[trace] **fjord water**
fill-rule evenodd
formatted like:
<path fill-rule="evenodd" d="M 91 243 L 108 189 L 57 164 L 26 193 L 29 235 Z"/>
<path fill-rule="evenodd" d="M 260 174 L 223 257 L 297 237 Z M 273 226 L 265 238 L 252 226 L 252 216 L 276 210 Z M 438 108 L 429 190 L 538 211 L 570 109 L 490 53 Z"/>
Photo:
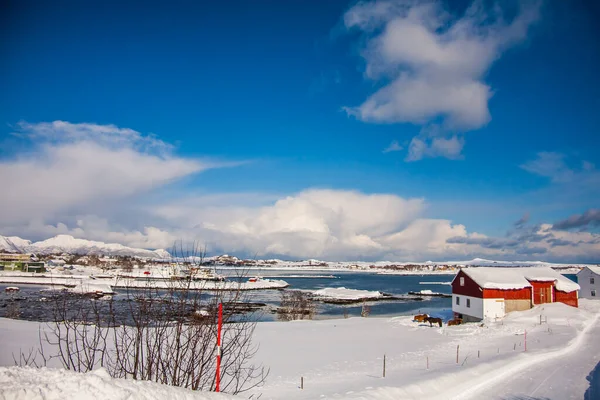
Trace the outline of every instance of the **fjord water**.
<path fill-rule="evenodd" d="M 395 275 L 348 271 L 337 272 L 323 271 L 313 271 L 253 270 L 244 277 L 255 275 L 286 280 L 290 285 L 287 291 L 296 289 L 310 291 L 331 287 L 344 287 L 350 289 L 377 291 L 394 295 L 399 295 L 426 290 L 447 294 L 451 294 L 451 286 L 447 284 L 453 279 L 454 275 Z M 451 298 L 425 297 L 420 300 L 398 300 L 367 302 L 371 316 L 393 316 L 426 313 L 446 319 L 451 315 Z M 41 291 L 47 287 L 34 285 L 20 285 L 21 290 L 17 296 L 21 319 L 46 321 L 51 317 L 50 304 L 43 301 L 48 292 Z M 281 300 L 281 290 L 256 290 L 247 293 L 247 301 L 267 304 L 269 307 L 260 313 L 260 320 L 267 321 L 276 320 L 276 315 L 271 312 L 278 306 Z M 343 318 L 345 316 L 361 316 L 362 303 L 347 305 L 325 304 L 318 302 L 315 319 Z M 11 296 L 3 292 L 7 285 L 0 285 L 0 317 L 5 317 L 12 303 Z M 114 297 L 116 307 L 119 308 L 120 300 L 126 300 L 125 291 L 117 289 Z M 234 271 L 217 271 L 231 276 L 235 275 Z M 577 275 L 564 275 L 575 281 Z M 335 278 L 324 277 L 330 275 Z M 127 311 L 123 306 L 123 312 Z"/>
<path fill-rule="evenodd" d="M 340 272 L 320 271 L 283 271 L 261 270 L 251 272 L 261 276 L 277 279 L 283 279 L 290 284 L 288 290 L 298 289 L 311 291 L 329 287 L 344 287 L 350 289 L 377 291 L 394 295 L 401 295 L 426 289 L 440 293 L 451 294 L 451 288 L 448 284 L 453 278 L 454 274 L 436 275 L 402 275 L 378 274 L 367 272 L 344 271 Z M 451 313 L 451 299 L 438 297 L 423 297 L 422 301 L 410 300 L 395 300 L 367 302 L 371 316 L 390 316 L 424 312 L 442 317 L 448 317 Z M 318 303 L 315 319 L 336 318 L 346 316 L 361 316 L 362 303 L 347 305 L 338 305 Z M 252 301 L 262 302 L 275 306 L 279 303 L 281 296 L 278 291 L 258 291 L 252 294 Z M 335 278 L 313 278 L 309 276 L 326 276 L 331 274 Z M 275 316 L 265 315 L 263 319 L 272 320 Z"/>

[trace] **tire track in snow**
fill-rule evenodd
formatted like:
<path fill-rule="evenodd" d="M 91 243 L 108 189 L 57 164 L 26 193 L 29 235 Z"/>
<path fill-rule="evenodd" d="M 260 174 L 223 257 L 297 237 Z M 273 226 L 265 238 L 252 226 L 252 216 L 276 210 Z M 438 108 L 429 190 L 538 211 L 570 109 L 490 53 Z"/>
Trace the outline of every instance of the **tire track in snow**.
<path fill-rule="evenodd" d="M 567 355 L 579 348 L 585 340 L 585 335 L 594 327 L 598 320 L 600 314 L 596 314 L 579 334 L 576 338 L 571 341 L 565 348 L 531 356 L 525 359 L 512 362 L 499 370 L 497 369 L 490 373 L 483 375 L 482 378 L 486 378 L 475 384 L 470 380 L 469 387 L 463 390 L 461 394 L 451 397 L 452 400 L 466 400 L 475 398 L 474 396 L 478 395 L 481 390 L 500 383 L 504 380 L 525 369 L 536 365 L 542 362 L 562 357 Z"/>

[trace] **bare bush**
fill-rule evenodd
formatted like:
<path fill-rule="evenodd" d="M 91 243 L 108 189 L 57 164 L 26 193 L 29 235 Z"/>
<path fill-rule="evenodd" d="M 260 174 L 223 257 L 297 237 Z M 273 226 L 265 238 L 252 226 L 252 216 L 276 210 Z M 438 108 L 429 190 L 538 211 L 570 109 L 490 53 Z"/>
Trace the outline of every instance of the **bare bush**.
<path fill-rule="evenodd" d="M 281 301 L 279 309 L 277 311 L 278 319 L 284 321 L 311 319 L 314 317 L 315 311 L 314 303 L 311 297 L 306 293 L 296 290 L 294 291 L 281 291 Z"/>
<path fill-rule="evenodd" d="M 57 350 L 56 354 L 49 355 L 49 359 L 58 358 L 65 369 L 81 372 L 86 372 L 100 366 L 105 367 L 107 358 L 107 339 L 110 330 L 103 328 L 114 313 L 112 300 L 106 301 L 99 301 L 90 296 L 72 293 L 64 290 L 51 295 L 52 307 L 52 321 L 41 335 L 46 343 Z"/>
<path fill-rule="evenodd" d="M 105 367 L 112 377 L 153 381 L 198 390 L 211 391 L 216 389 L 217 321 L 218 304 L 223 304 L 223 319 L 221 357 L 221 391 L 237 394 L 263 384 L 269 371 L 262 366 L 253 364 L 251 360 L 259 348 L 251 342 L 257 318 L 256 312 L 245 313 L 246 294 L 241 288 L 241 277 L 235 282 L 210 282 L 193 280 L 193 276 L 184 274 L 163 280 L 147 279 L 124 281 L 127 288 L 125 298 L 117 308 L 114 300 L 99 300 L 86 296 L 77 296 L 64 292 L 54 295 L 52 322 L 42 338 L 57 351 L 51 358 L 58 358 L 66 369 L 85 372 L 99 366 Z M 204 252 L 196 246 L 186 251 L 181 245 L 172 249 L 172 265 L 198 268 L 203 264 Z"/>
<path fill-rule="evenodd" d="M 366 302 L 363 302 L 361 312 L 361 317 L 365 317 L 365 318 L 369 316 L 371 312 L 371 306 L 367 305 Z"/>

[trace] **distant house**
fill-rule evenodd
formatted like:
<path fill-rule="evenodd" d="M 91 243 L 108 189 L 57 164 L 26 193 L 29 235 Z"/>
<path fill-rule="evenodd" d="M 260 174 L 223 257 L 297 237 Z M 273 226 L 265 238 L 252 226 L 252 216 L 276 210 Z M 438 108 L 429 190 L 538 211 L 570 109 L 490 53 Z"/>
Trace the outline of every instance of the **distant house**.
<path fill-rule="evenodd" d="M 66 261 L 62 259 L 52 259 L 47 261 L 47 265 L 51 267 L 60 267 L 65 265 L 66 263 Z"/>
<path fill-rule="evenodd" d="M 578 282 L 581 287 L 580 296 L 581 298 L 596 299 L 600 299 L 600 266 L 587 266 L 580 271 L 577 275 Z"/>
<path fill-rule="evenodd" d="M 561 302 L 578 308 L 578 295 L 579 285 L 548 267 L 522 267 L 516 268 L 494 267 L 468 267 L 460 270 L 452 282 L 452 308 L 455 318 L 461 318 L 466 321 L 477 321 L 504 317 L 508 312 L 529 309 L 536 305 L 555 302 Z"/>
<path fill-rule="evenodd" d="M 22 269 L 24 272 L 28 272 L 41 273 L 46 272 L 45 263 L 43 262 L 27 262 L 29 263 L 25 263 Z"/>
<path fill-rule="evenodd" d="M 26 262 L 31 261 L 32 257 L 30 254 L 12 253 L 0 253 L 0 262 L 4 263 L 21 262 Z"/>

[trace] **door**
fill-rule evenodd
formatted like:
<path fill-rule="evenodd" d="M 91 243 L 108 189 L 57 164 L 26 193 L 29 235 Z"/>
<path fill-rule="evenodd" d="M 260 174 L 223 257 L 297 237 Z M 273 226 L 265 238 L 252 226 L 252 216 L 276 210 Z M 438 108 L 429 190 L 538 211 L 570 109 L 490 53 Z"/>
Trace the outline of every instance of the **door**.
<path fill-rule="evenodd" d="M 540 304 L 549 303 L 553 302 L 552 291 L 553 286 L 553 282 L 544 281 L 540 282 L 532 281 L 533 299 L 534 304 Z"/>
<path fill-rule="evenodd" d="M 539 303 L 537 304 L 551 303 L 552 301 L 552 288 L 550 287 L 542 287 L 538 289 L 539 291 Z"/>

